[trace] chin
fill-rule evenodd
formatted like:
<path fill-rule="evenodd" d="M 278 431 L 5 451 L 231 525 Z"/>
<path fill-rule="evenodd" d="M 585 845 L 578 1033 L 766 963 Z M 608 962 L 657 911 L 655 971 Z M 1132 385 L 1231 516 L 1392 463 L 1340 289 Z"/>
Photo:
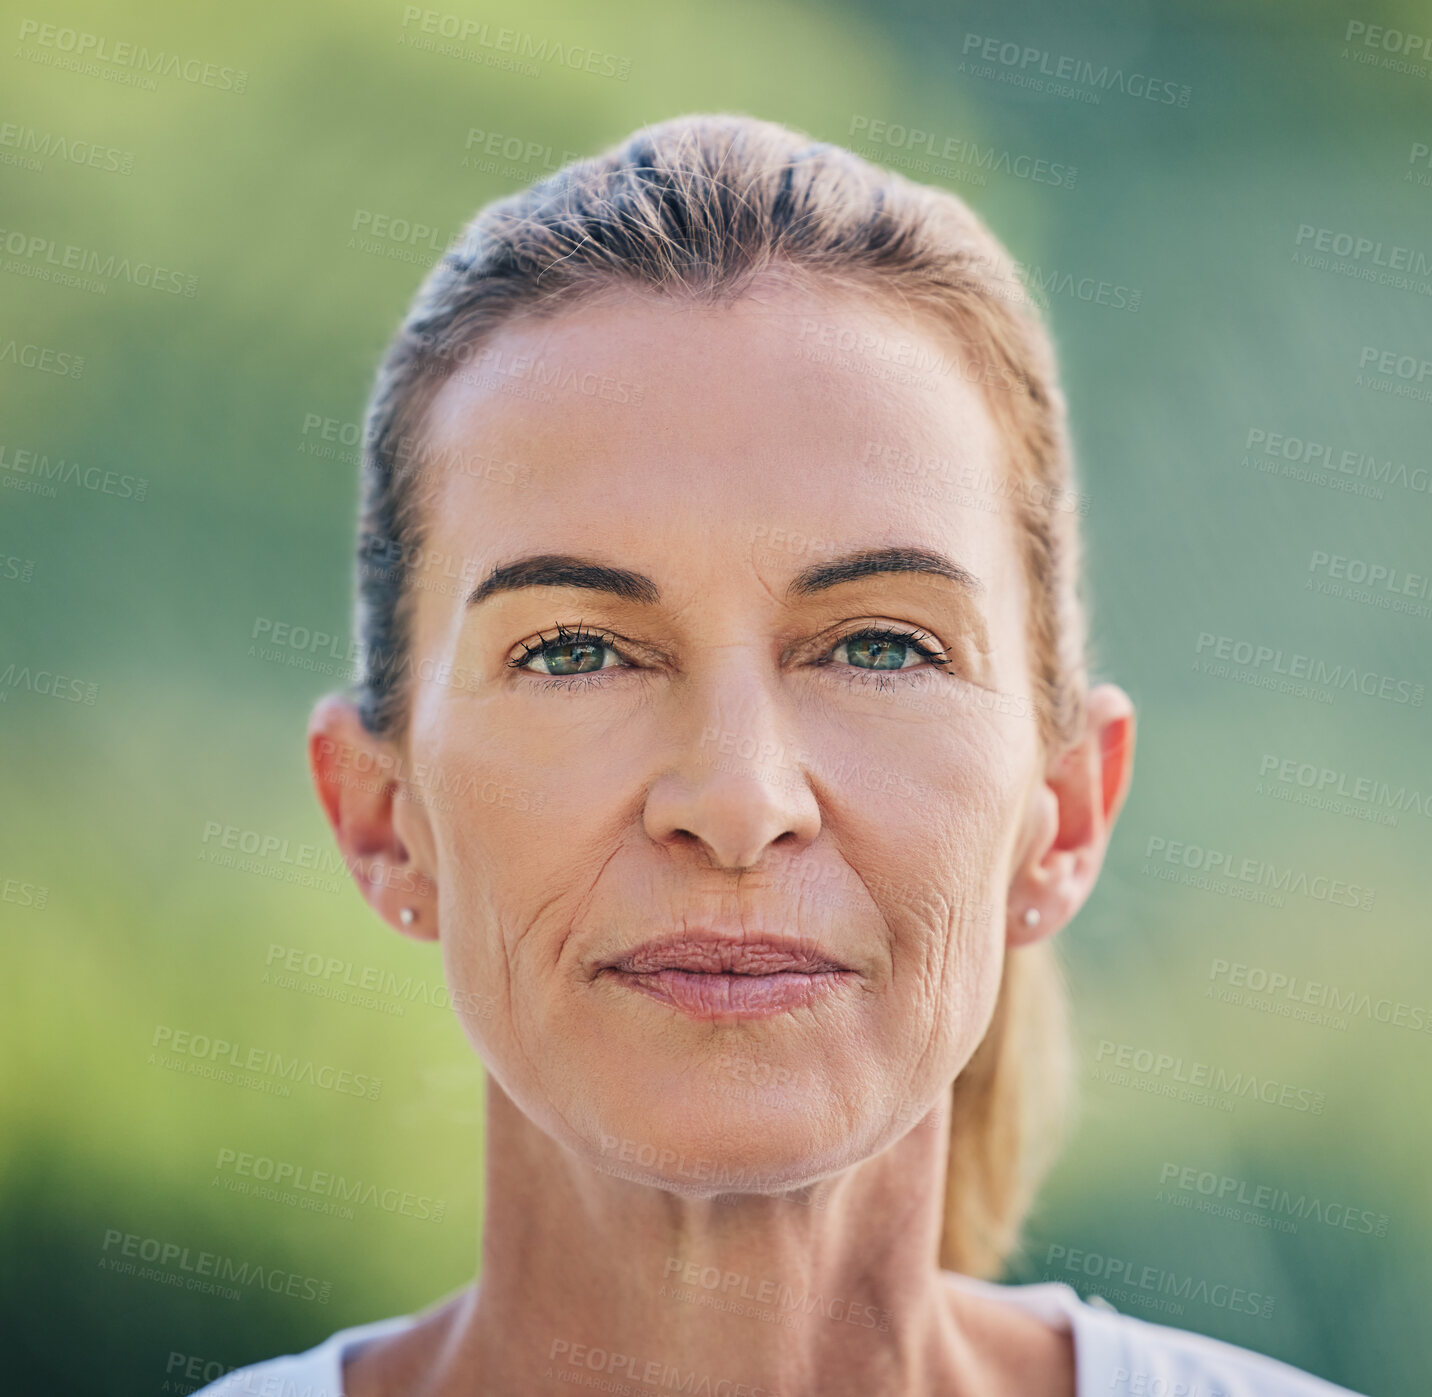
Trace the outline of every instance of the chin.
<path fill-rule="evenodd" d="M 606 1109 L 588 1114 L 599 1123 L 585 1147 L 593 1165 L 602 1172 L 690 1196 L 706 1197 L 724 1193 L 777 1193 L 808 1186 L 854 1164 L 879 1148 L 880 1121 L 871 1121 L 867 1130 L 850 1130 L 859 1108 L 826 1092 L 793 1086 L 754 1088 L 710 1078 L 699 1084 L 691 1073 L 670 1078 L 663 1089 L 651 1081 L 639 1097 L 608 1102 Z"/>

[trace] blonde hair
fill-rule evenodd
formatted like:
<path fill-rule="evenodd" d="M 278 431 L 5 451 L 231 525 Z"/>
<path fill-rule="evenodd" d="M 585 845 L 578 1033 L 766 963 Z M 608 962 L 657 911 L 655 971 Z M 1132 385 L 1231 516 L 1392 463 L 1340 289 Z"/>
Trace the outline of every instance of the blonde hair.
<path fill-rule="evenodd" d="M 1079 544 L 1065 406 L 1049 338 L 1007 252 L 962 200 L 776 124 L 740 115 L 691 115 L 643 128 L 618 145 L 484 207 L 424 281 L 379 367 L 365 425 L 356 617 L 366 660 L 356 699 L 369 731 L 396 739 L 406 730 L 412 588 L 407 561 L 421 545 L 424 523 L 422 477 L 434 468 L 422 444 L 422 418 L 443 381 L 508 319 L 552 314 L 573 301 L 638 291 L 711 303 L 737 299 L 761 276 L 795 277 L 809 284 L 851 290 L 932 320 L 955 338 L 964 365 L 973 365 L 1007 449 L 1006 479 L 1030 591 L 1028 633 L 1038 732 L 1046 755 L 1056 755 L 1083 734 L 1087 682 L 1086 629 L 1079 589 Z M 975 1275 L 996 1275 L 1018 1247 L 1025 1215 L 1072 1118 L 1074 1083 L 1063 971 L 1051 940 L 1007 951 L 998 998 L 986 1035 L 955 1083 L 940 1265 Z"/>

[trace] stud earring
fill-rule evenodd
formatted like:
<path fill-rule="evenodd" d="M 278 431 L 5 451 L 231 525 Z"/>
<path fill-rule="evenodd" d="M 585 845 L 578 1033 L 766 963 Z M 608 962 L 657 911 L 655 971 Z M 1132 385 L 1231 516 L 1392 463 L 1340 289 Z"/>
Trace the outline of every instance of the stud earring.
<path fill-rule="evenodd" d="M 400 919 L 404 926 L 412 926 L 416 920 L 417 914 L 414 908 L 405 906 L 400 911 Z"/>
<path fill-rule="evenodd" d="M 1024 910 L 1022 917 L 1023 922 L 1026 927 L 1032 928 L 1038 925 L 1041 919 L 1041 913 L 1038 908 L 1032 906 Z"/>

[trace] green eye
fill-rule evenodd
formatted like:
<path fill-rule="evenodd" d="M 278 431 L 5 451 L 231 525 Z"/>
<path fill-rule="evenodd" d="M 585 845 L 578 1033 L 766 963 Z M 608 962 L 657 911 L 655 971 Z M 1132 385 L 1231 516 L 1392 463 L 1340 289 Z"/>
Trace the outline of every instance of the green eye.
<path fill-rule="evenodd" d="M 574 642 L 548 648 L 540 652 L 540 657 L 547 667 L 545 672 L 553 677 L 558 676 L 588 673 L 605 667 L 603 653 L 610 648 L 604 642 Z M 599 661 L 595 664 L 589 663 L 594 657 Z"/>
<path fill-rule="evenodd" d="M 581 676 L 611 667 L 606 665 L 603 652 L 615 653 L 606 634 L 598 634 L 580 630 L 570 630 L 558 624 L 558 637 L 529 646 L 524 643 L 524 654 L 511 662 L 514 668 L 528 669 L 533 659 L 540 659 L 546 670 L 529 670 L 553 678 Z"/>
<path fill-rule="evenodd" d="M 882 628 L 871 628 L 843 637 L 834 649 L 845 648 L 848 662 L 853 668 L 877 671 L 888 671 L 922 667 L 905 663 L 913 654 L 940 664 L 944 659 L 943 653 L 922 643 L 919 632 L 908 632 Z"/>
<path fill-rule="evenodd" d="M 838 667 L 848 671 L 879 674 L 913 670 L 924 671 L 944 665 L 948 658 L 942 650 L 924 642 L 929 639 L 923 631 L 868 627 L 840 638 L 817 664 L 823 667 L 832 665 L 832 657 L 844 651 L 846 659 L 834 661 Z M 609 632 L 597 633 L 558 624 L 556 637 L 523 644 L 523 654 L 508 662 L 513 667 L 554 681 L 575 680 L 627 666 L 613 644 L 616 637 Z M 608 656 L 616 656 L 617 663 L 607 663 Z"/>

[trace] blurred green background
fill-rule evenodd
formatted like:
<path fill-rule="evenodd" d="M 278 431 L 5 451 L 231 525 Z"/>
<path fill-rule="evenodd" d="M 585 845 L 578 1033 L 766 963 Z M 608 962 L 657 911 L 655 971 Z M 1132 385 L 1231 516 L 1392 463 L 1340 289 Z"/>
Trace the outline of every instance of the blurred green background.
<path fill-rule="evenodd" d="M 1432 1237 L 1432 1034 L 1406 1026 L 1432 1017 L 1430 708 L 1342 689 L 1325 702 L 1198 669 L 1216 635 L 1421 685 L 1432 671 L 1432 618 L 1309 587 L 1315 552 L 1432 574 L 1432 498 L 1425 480 L 1432 412 L 1432 59 L 1407 50 L 1432 28 L 1425 6 L 1326 3 L 938 4 L 923 0 L 698 4 L 435 1 L 438 12 L 599 53 L 591 73 L 541 58 L 511 71 L 471 41 L 475 61 L 411 46 L 422 22 L 377 0 L 213 7 L 65 2 L 4 7 L 0 97 L 0 718 L 4 768 L 0 876 L 8 1008 L 0 1028 L 0 1302 L 13 1392 L 185 1393 L 223 1368 L 311 1345 L 338 1327 L 422 1307 L 473 1273 L 481 1211 L 481 1071 L 442 1001 L 437 953 L 381 928 L 335 863 L 302 760 L 306 711 L 338 679 L 348 631 L 356 424 L 375 363 L 426 266 L 479 205 L 647 122 L 686 111 L 731 110 L 780 120 L 962 193 L 1048 289 L 1087 497 L 1088 580 L 1099 669 L 1131 692 L 1142 715 L 1135 785 L 1095 898 L 1063 937 L 1084 1061 L 1081 1129 L 1046 1188 L 1013 1282 L 1057 1277 L 1137 1315 L 1230 1339 L 1379 1397 L 1426 1390 Z M 1376 890 L 1371 912 L 1293 893 L 1275 907 L 1168 880 L 1154 840 L 1192 844 Z M 167 1069 L 155 1037 L 193 1032 L 381 1079 L 377 1100 L 297 1082 L 288 1094 Z M 1319 1115 L 1242 1097 L 1211 1107 L 1139 1090 L 1169 1074 L 1105 1078 L 1113 1043 L 1325 1094 Z M 127 1235 L 298 1275 L 297 1297 L 250 1289 L 237 1301 L 114 1270 Z M 232 1189 L 243 1153 L 364 1182 L 347 1216 Z M 1304 788 L 1259 774 L 1283 759 L 1411 792 L 1376 820 L 1284 799 Z M 1331 986 L 1352 1009 L 1330 1024 L 1233 999 L 1224 961 Z M 270 620 L 344 637 L 301 668 L 254 652 L 254 630 Z M 1373 457 L 1382 484 L 1261 449 L 1258 431 Z M 1169 1272 L 1188 1297 L 1178 1311 L 1104 1276 L 1108 1258 Z M 1265 1201 L 1238 1216 L 1198 1210 L 1182 1170 Z M 97 255 L 99 290 L 41 278 L 72 244 Z M 1267 1318 L 1203 1299 L 1219 1281 L 1274 1299 Z M 1410 287 L 1366 276 L 1396 246 L 1424 260 Z M 1092 64 L 1066 93 L 1022 81 L 1064 58 Z M 269 844 L 254 872 L 210 860 L 225 840 Z M 1299 260 L 1342 233 L 1384 247 L 1349 259 Z M 1136 311 L 1079 298 L 1086 278 L 1138 292 Z M 123 43 L 179 57 L 151 82 L 123 58 Z M 1153 77 L 1172 102 L 1131 96 L 1098 70 Z M 1060 185 L 1019 175 L 1021 154 L 1078 171 Z M 388 973 L 388 992 L 356 1003 L 322 992 Z M 356 238 L 383 217 L 433 234 Z M 83 60 L 46 23 L 103 40 Z M 178 294 L 144 285 L 151 263 Z M 1067 1269 L 1073 1248 L 1105 1259 Z"/>

